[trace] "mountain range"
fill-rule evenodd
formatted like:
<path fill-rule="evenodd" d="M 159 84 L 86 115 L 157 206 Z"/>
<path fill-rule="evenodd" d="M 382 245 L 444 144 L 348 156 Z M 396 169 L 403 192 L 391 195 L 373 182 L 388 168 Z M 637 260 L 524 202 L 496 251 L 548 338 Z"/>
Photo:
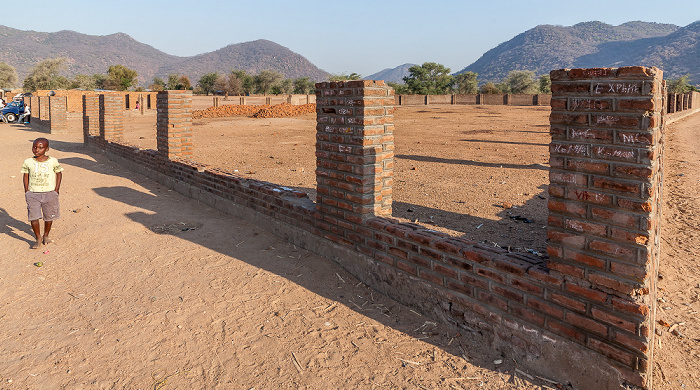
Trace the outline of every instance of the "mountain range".
<path fill-rule="evenodd" d="M 137 71 L 140 84 L 145 87 L 151 82 L 154 76 L 164 78 L 173 73 L 187 75 L 194 84 L 203 74 L 213 72 L 226 73 L 232 69 L 243 69 L 254 75 L 262 70 L 271 70 L 279 72 L 287 78 L 308 77 L 313 80 L 320 81 L 327 79 L 328 73 L 318 68 L 305 58 L 283 46 L 267 40 L 260 40 L 229 45 L 218 50 L 189 57 L 181 57 L 170 55 L 133 39 L 127 34 L 119 33 L 103 36 L 87 35 L 72 31 L 61 31 L 53 33 L 26 31 L 0 26 L 0 61 L 14 66 L 21 81 L 29 74 L 32 67 L 42 60 L 50 58 L 66 57 L 67 70 L 61 74 L 71 77 L 80 74 L 92 75 L 97 73 L 105 74 L 110 65 L 120 64 Z"/>
<path fill-rule="evenodd" d="M 522 33 L 484 53 L 478 60 L 455 73 L 476 72 L 480 83 L 489 81 L 500 82 L 513 70 L 531 70 L 539 77 L 553 69 L 587 67 L 615 67 L 631 65 L 655 66 L 664 70 L 666 78 L 674 78 L 689 74 L 692 83 L 700 84 L 700 20 L 682 28 L 677 25 L 635 21 L 615 26 L 593 20 L 570 26 L 540 25 Z M 218 50 L 189 57 L 173 56 L 137 41 L 123 33 L 100 36 L 87 35 L 72 31 L 49 33 L 26 31 L 0 26 L 0 61 L 15 67 L 21 81 L 40 60 L 65 56 L 67 68 L 62 74 L 69 77 L 79 74 L 105 74 L 110 65 L 120 64 L 137 71 L 140 85 L 147 86 L 155 76 L 164 78 L 171 74 L 186 74 L 194 84 L 203 74 L 213 72 L 226 73 L 232 69 L 242 69 L 254 75 L 262 70 L 272 70 L 281 73 L 287 78 L 308 77 L 316 82 L 326 80 L 329 75 L 302 56 L 274 42 L 263 40 L 232 44 Z M 404 64 L 364 77 L 401 83 L 413 64 Z"/>

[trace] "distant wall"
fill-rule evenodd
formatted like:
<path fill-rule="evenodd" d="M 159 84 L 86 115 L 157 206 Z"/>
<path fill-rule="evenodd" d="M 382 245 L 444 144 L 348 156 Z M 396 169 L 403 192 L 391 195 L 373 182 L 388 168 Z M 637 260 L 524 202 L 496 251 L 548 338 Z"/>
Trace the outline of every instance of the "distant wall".
<path fill-rule="evenodd" d="M 670 123 L 686 116 L 700 111 L 700 93 L 691 91 L 683 94 L 667 93 L 666 106 L 667 113 L 666 120 Z"/>
<path fill-rule="evenodd" d="M 148 110 L 155 109 L 155 100 L 158 92 L 134 92 L 112 91 L 92 91 L 70 90 L 39 90 L 34 94 L 37 96 L 50 96 L 50 92 L 54 92 L 56 96 L 66 97 L 67 101 L 67 111 L 70 113 L 82 113 L 83 95 L 89 96 L 93 95 L 98 96 L 104 94 L 116 95 L 123 97 L 122 109 L 127 110 L 135 109 L 136 103 L 141 96 L 144 102 L 144 109 Z"/>
<path fill-rule="evenodd" d="M 396 95 L 395 100 L 395 105 L 399 106 L 420 105 L 436 105 L 447 104 L 470 105 L 507 105 L 530 106 L 536 105 L 549 106 L 551 99 L 551 94 L 453 94 L 451 95 Z"/>

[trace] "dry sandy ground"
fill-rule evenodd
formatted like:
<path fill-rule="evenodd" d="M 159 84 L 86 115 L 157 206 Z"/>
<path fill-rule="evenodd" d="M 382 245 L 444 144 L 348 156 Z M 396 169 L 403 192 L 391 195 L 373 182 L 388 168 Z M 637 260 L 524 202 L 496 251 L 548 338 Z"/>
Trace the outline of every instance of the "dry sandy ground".
<path fill-rule="evenodd" d="M 0 125 L 1 160 L 8 169 L 0 178 L 0 389 L 333 389 L 537 389 L 557 386 L 537 378 L 531 380 L 515 370 L 517 362 L 494 364 L 501 356 L 473 340 L 468 332 L 434 322 L 369 289 L 328 260 L 284 242 L 257 227 L 218 212 L 122 168 L 93 151 L 84 149 L 78 134 L 51 137 L 52 154 L 66 167 L 61 194 L 63 216 L 51 232 L 56 242 L 38 250 L 29 250 L 31 239 L 18 169 L 23 159 L 30 156 L 30 141 L 41 135 L 18 125 Z M 546 209 L 548 114 L 547 108 L 459 107 L 401 108 L 396 115 L 396 164 L 395 215 L 459 235 L 537 251 L 544 248 Z M 699 388 L 700 289 L 698 216 L 700 211 L 700 158 L 697 153 L 700 114 L 672 126 L 668 131 L 661 292 L 662 301 L 657 316 L 675 327 L 678 336 L 661 326 L 654 376 L 656 389 Z M 197 159 L 252 177 L 309 189 L 314 188 L 313 115 L 291 119 L 219 119 L 195 124 Z M 155 116 L 127 116 L 128 142 L 152 147 Z M 517 214 L 535 223 L 508 218 Z M 511 203 L 517 208 L 503 209 L 503 202 Z"/>

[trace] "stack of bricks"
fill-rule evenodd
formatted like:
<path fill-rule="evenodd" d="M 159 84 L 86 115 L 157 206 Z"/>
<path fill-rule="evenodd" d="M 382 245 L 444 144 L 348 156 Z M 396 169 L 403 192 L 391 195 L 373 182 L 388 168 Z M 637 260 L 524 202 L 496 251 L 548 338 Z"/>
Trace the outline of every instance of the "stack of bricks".
<path fill-rule="evenodd" d="M 59 134 L 68 132 L 67 113 L 67 101 L 66 97 L 58 96 L 48 97 L 49 103 L 49 116 L 50 134 Z"/>
<path fill-rule="evenodd" d="M 116 94 L 103 94 L 99 96 L 99 122 L 100 136 L 103 140 L 111 142 L 121 142 L 123 139 L 123 130 L 124 114 L 122 109 L 123 101 L 123 96 Z"/>
<path fill-rule="evenodd" d="M 99 107 L 99 97 L 96 95 L 83 95 L 83 133 L 84 143 L 88 142 L 89 137 L 99 136 L 100 132 Z"/>
<path fill-rule="evenodd" d="M 548 244 L 549 268 L 564 277 L 563 293 L 574 296 L 576 300 L 560 301 L 567 309 L 565 316 L 569 336 L 593 350 L 608 357 L 627 382 L 639 386 L 650 386 L 651 361 L 653 344 L 656 279 L 658 273 L 660 205 L 662 175 L 661 166 L 663 138 L 662 118 L 664 86 L 661 72 L 655 68 L 624 67 L 620 68 L 578 69 L 552 71 L 551 156 Z"/>
<path fill-rule="evenodd" d="M 157 146 L 159 154 L 166 158 L 171 159 L 178 157 L 192 157 L 194 148 L 192 126 L 192 95 L 191 91 L 182 91 L 170 90 L 159 92 L 157 96 Z"/>
<path fill-rule="evenodd" d="M 391 216 L 394 144 L 393 129 L 394 91 L 382 81 L 357 81 L 316 83 L 317 107 L 317 144 L 316 148 L 317 164 L 317 209 L 323 218 L 319 225 L 325 236 L 349 245 L 346 239 L 352 236 L 353 225 L 361 225 L 362 221 L 374 216 Z"/>

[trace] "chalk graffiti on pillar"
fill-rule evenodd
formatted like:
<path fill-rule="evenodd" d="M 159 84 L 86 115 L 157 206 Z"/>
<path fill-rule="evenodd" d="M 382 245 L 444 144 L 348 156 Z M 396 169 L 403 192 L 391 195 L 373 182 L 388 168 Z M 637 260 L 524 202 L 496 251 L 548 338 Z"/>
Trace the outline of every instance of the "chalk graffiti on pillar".
<path fill-rule="evenodd" d="M 639 92 L 639 87 L 637 84 L 619 83 L 604 83 L 602 84 L 596 84 L 594 92 L 599 94 L 606 93 L 626 94 L 630 94 Z"/>

